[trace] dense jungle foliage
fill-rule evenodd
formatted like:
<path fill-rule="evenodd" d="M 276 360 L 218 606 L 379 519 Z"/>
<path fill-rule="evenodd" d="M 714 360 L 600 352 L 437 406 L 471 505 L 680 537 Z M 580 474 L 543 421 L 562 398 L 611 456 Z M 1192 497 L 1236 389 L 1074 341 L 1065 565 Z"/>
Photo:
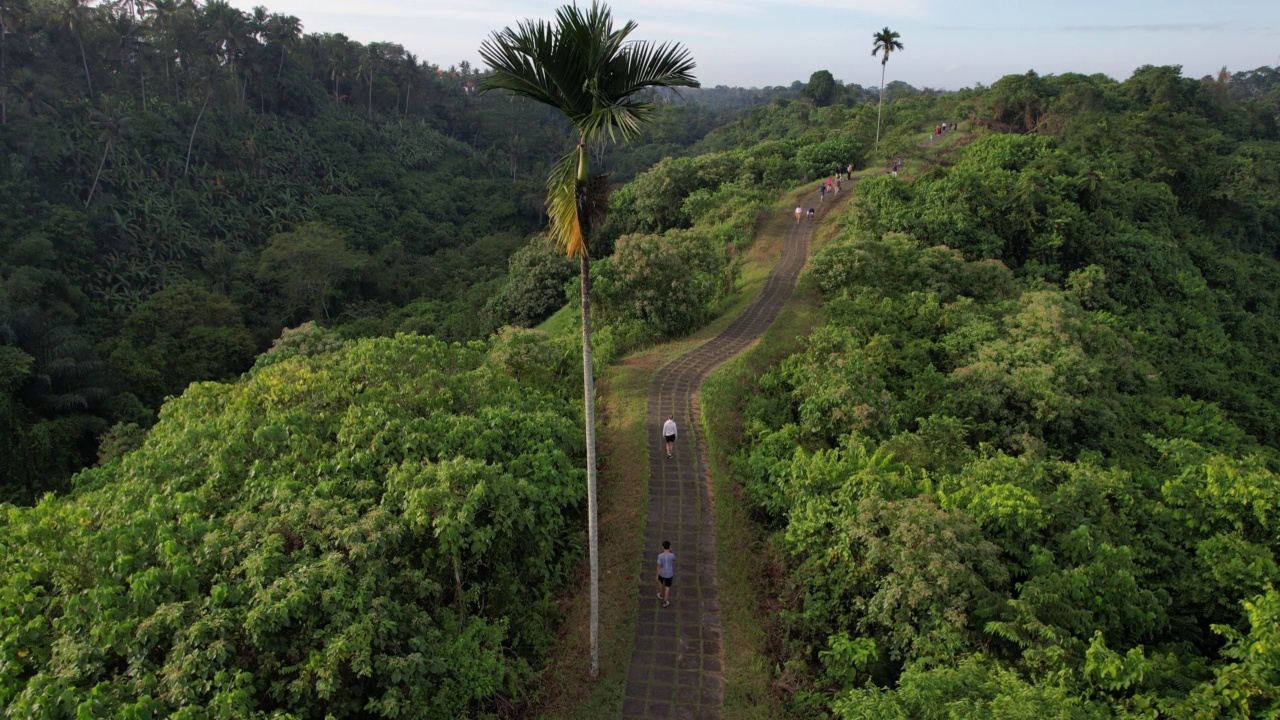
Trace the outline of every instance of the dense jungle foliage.
<path fill-rule="evenodd" d="M 465 63 L 443 70 L 390 43 L 356 43 L 339 34 L 303 34 L 300 19 L 259 8 L 249 15 L 223 2 L 100 2 L 23 0 L 0 5 L 0 501 L 30 502 L 46 489 L 63 489 L 71 472 L 93 462 L 101 435 L 114 425 L 149 427 L 163 398 L 179 394 L 192 381 L 235 378 L 284 328 L 315 320 L 352 338 L 413 331 L 452 340 L 480 339 L 504 324 L 537 322 L 563 303 L 562 293 L 537 309 L 486 305 L 508 280 L 508 259 L 542 227 L 545 172 L 570 140 L 561 117 L 537 105 L 475 94 L 476 71 Z M 683 149 L 748 106 L 796 91 L 717 88 L 655 99 L 665 104 L 639 146 L 598 150 L 618 182 Z"/>
<path fill-rule="evenodd" d="M 167 404 L 142 448 L 79 474 L 71 498 L 47 497 L 31 509 L 9 508 L 3 521 L 3 588 L 0 592 L 0 702 L 12 717 L 454 717 L 474 715 L 520 693 L 554 635 L 552 594 L 579 558 L 584 488 L 581 403 L 573 403 L 572 355 L 546 338 L 512 330 L 490 344 L 453 345 L 414 334 L 346 342 L 324 328 L 291 332 L 238 383 L 197 383 Z"/>
<path fill-rule="evenodd" d="M 583 516 L 582 411 L 575 406 L 577 341 L 512 329 L 462 346 L 423 336 L 438 329 L 406 309 L 344 319 L 337 310 L 354 304 L 342 279 L 372 262 L 353 235 L 309 215 L 267 237 L 256 251 L 254 280 L 268 303 L 288 296 L 292 311 L 276 306 L 278 323 L 319 318 L 285 334 L 237 382 L 198 382 L 164 404 L 156 427 L 117 422 L 97 444 L 98 466 L 77 474 L 69 493 L 45 495 L 33 508 L 0 507 L 0 703 L 19 716 L 452 717 L 508 713 L 536 700 L 548 645 L 558 628 L 553 600 L 581 555 Z M 601 363 L 654 338 L 688 332 L 710 317 L 737 280 L 739 261 L 764 204 L 818 166 L 777 148 L 745 149 L 665 163 L 618 192 L 610 228 L 595 241 L 618 252 L 595 263 Z M 255 337 L 235 298 L 196 281 L 159 288 L 125 316 L 109 345 L 134 384 L 159 398 L 182 391 L 169 378 L 215 376 L 231 352 L 253 354 Z M 517 324 L 533 323 L 562 304 L 572 266 L 536 241 L 511 256 L 511 276 L 484 305 L 486 315 Z M 372 320 L 419 333 L 360 339 Z M 680 212 L 659 217 L 633 211 L 670 201 Z M 15 367 L 30 368 L 30 356 L 7 348 Z M 679 177 L 679 195 L 667 183 Z"/>
<path fill-rule="evenodd" d="M 1009 76 L 988 88 L 895 104 L 895 111 L 964 119 L 966 135 L 909 183 L 883 175 L 864 181 L 837 237 L 811 263 L 827 318 L 794 355 L 763 376 L 745 408 L 745 444 L 733 462 L 780 574 L 769 607 L 777 611 L 776 679 L 796 717 L 945 718 L 1275 717 L 1280 711 L 1280 516 L 1280 188 L 1279 75 L 1273 68 L 1194 81 L 1173 68 L 1143 67 L 1124 82 L 1085 76 Z"/>
<path fill-rule="evenodd" d="M 548 648 L 558 632 L 555 602 L 581 557 L 584 480 L 576 340 L 500 326 L 535 324 L 564 304 L 573 267 L 538 242 L 547 162 L 565 151 L 566 126 L 539 107 L 473 94 L 474 69 L 427 66 L 397 46 L 302 33 L 298 19 L 211 2 L 100 3 L 29 1 L 0 6 L 0 495 L 32 506 L 0 505 L 0 704 L 14 717 L 470 717 L 517 712 L 536 700 Z M 1191 81 L 1174 68 L 1142 68 L 1122 84 L 1103 77 L 1021 75 L 945 96 L 891 83 L 880 149 L 869 92 L 817 72 L 804 87 L 680 92 L 700 104 L 666 107 L 638 147 L 594 150 L 616 186 L 592 254 L 599 362 L 705 324 L 737 281 L 741 252 L 778 192 L 841 168 L 904 158 L 916 179 L 872 178 L 811 271 L 824 296 L 826 321 L 746 402 L 747 434 L 734 464 L 781 578 L 774 589 L 776 685 L 796 717 L 1270 717 L 1280 711 L 1280 599 L 1277 595 L 1280 302 L 1280 75 L 1273 68 Z M 941 151 L 922 143 L 941 119 L 963 120 L 966 133 Z"/>

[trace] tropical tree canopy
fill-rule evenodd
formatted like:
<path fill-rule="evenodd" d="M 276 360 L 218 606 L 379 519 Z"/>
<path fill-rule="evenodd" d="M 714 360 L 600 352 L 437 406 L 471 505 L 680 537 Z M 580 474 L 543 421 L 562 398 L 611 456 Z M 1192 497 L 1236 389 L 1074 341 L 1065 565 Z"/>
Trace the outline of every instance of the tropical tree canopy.
<path fill-rule="evenodd" d="M 882 55 L 882 65 L 887 64 L 890 54 L 894 51 L 899 51 L 903 49 L 903 45 L 899 40 L 901 34 L 886 27 L 872 36 L 874 41 L 872 55 Z"/>
<path fill-rule="evenodd" d="M 585 146 L 605 136 L 612 140 L 634 140 L 657 106 L 636 96 L 642 89 L 657 87 L 699 87 L 691 72 L 695 66 L 689 51 L 676 43 L 652 43 L 626 40 L 638 25 L 632 20 L 615 29 L 610 8 L 595 1 L 588 10 L 566 5 L 558 10 L 556 21 L 526 20 L 491 35 L 480 47 L 480 53 L 493 71 L 480 81 L 481 92 L 502 89 L 561 110 L 579 135 L 579 146 L 558 162 L 548 181 L 552 239 L 569 255 L 576 257 L 587 252 L 583 223 L 588 220 L 578 196 L 588 177 Z"/>

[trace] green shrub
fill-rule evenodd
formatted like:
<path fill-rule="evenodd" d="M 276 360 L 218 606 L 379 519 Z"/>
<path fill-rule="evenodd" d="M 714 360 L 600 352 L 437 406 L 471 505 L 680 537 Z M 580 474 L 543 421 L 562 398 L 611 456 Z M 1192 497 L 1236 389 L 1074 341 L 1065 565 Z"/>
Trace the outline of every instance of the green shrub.
<path fill-rule="evenodd" d="M 207 717 L 353 716 L 451 718 L 486 714 L 495 696 L 521 694 L 554 635 L 551 593 L 563 583 L 578 557 L 577 519 L 584 493 L 581 412 L 559 389 L 523 372 L 516 356 L 543 354 L 526 339 L 516 354 L 508 341 L 492 360 L 482 345 L 458 346 L 416 336 L 348 342 L 327 353 L 280 355 L 235 384 L 200 383 L 167 404 L 142 448 L 78 475 L 75 495 L 46 498 L 33 508 L 4 508 L 0 531 L 0 704 L 22 717 Z"/>

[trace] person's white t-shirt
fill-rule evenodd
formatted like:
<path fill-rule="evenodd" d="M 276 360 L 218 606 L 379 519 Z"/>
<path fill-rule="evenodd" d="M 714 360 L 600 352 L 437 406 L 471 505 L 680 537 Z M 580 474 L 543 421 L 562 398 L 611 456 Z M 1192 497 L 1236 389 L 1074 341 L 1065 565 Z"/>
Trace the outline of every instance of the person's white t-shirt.
<path fill-rule="evenodd" d="M 673 419 L 669 419 L 664 423 L 663 430 L 663 436 L 675 436 L 677 432 L 676 424 Z"/>

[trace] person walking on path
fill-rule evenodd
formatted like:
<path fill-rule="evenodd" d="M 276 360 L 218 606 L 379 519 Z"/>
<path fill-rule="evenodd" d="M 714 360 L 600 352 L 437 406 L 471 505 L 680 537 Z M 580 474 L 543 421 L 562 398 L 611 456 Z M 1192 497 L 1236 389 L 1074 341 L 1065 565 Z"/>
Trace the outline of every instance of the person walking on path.
<path fill-rule="evenodd" d="M 658 586 L 657 598 L 663 601 L 661 606 L 666 607 L 670 604 L 669 599 L 674 573 L 675 554 L 670 549 L 670 541 L 663 540 L 662 545 L 662 552 L 658 555 L 657 562 L 656 578 Z"/>
<path fill-rule="evenodd" d="M 820 202 L 824 201 L 826 192 L 826 187 L 825 183 L 819 185 Z"/>
<path fill-rule="evenodd" d="M 677 427 L 673 416 L 669 416 L 669 418 L 664 424 L 663 429 L 663 433 L 666 444 L 667 457 L 670 458 L 673 456 L 674 446 L 677 434 Z M 799 208 L 797 208 L 797 218 L 799 218 Z"/>
<path fill-rule="evenodd" d="M 808 211 L 807 215 L 809 220 L 813 220 L 815 215 L 815 209 L 811 207 Z"/>
<path fill-rule="evenodd" d="M 796 206 L 795 212 L 796 224 L 800 223 L 803 214 L 803 210 L 801 206 Z"/>

